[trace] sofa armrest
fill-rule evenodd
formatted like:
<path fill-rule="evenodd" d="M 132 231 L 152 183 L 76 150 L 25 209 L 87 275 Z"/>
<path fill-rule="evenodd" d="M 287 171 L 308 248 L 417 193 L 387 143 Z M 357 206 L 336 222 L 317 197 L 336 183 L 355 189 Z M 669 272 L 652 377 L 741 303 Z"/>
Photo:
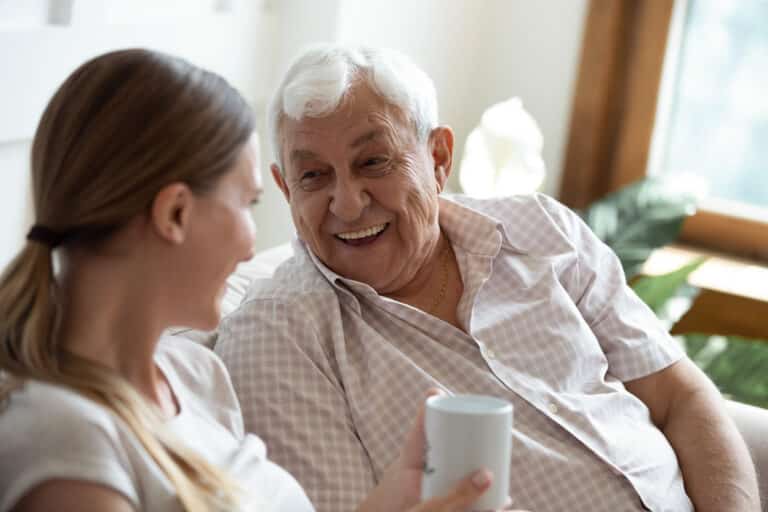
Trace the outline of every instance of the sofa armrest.
<path fill-rule="evenodd" d="M 726 410 L 735 422 L 749 449 L 757 472 L 763 511 L 768 512 L 768 410 L 732 401 L 726 400 Z"/>

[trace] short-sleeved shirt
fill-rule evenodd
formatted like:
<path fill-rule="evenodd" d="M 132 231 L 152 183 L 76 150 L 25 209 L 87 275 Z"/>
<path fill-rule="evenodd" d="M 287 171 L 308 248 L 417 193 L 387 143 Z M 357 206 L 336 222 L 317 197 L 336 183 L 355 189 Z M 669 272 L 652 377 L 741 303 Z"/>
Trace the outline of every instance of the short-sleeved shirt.
<path fill-rule="evenodd" d="M 137 511 L 181 511 L 181 505 L 172 484 L 125 423 L 102 406 L 65 387 L 31 380 L 12 393 L 0 417 L 0 511 L 8 511 L 26 494 L 51 478 L 87 481 L 102 485 L 123 495 Z M 161 340 L 154 360 L 168 380 L 180 406 L 180 413 L 168 421 L 167 426 L 182 441 L 213 463 L 227 470 L 247 493 L 241 504 L 243 511 L 314 511 L 306 495 L 293 477 L 268 459 L 264 443 L 254 435 L 244 433 L 241 413 L 227 374 L 220 360 L 209 350 L 183 338 L 167 337 Z"/>
<path fill-rule="evenodd" d="M 440 198 L 439 221 L 455 252 L 464 287 L 456 314 L 463 330 L 410 306 L 377 294 L 370 286 L 333 273 L 298 240 L 294 245 L 294 257 L 278 268 L 272 279 L 256 281 L 239 309 L 223 321 L 216 349 L 229 369 L 242 406 L 247 430 L 259 432 L 270 446 L 272 457 L 297 477 L 320 512 L 350 510 L 379 479 L 387 466 L 394 460 L 427 388 L 437 386 L 450 392 L 484 394 L 507 398 L 515 407 L 510 489 L 515 506 L 540 512 L 569 510 L 612 511 L 692 511 L 676 456 L 664 434 L 652 424 L 647 405 L 626 390 L 623 383 L 662 370 L 685 355 L 627 284 L 616 255 L 593 234 L 578 216 L 551 198 L 539 194 L 491 200 Z"/>

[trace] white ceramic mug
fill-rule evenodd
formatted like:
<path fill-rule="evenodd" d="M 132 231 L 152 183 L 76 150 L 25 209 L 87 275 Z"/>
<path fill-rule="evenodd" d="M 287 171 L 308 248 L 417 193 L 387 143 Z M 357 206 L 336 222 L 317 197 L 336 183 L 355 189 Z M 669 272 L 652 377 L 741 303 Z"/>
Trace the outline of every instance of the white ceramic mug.
<path fill-rule="evenodd" d="M 474 510 L 494 510 L 504 508 L 509 503 L 509 491 L 513 406 L 507 401 L 493 397 L 478 395 L 438 395 L 427 398 L 425 420 L 426 448 L 424 472 L 422 478 L 422 500 L 446 494 L 459 481 L 476 470 L 485 468 L 493 473 L 492 485 L 473 506 Z"/>

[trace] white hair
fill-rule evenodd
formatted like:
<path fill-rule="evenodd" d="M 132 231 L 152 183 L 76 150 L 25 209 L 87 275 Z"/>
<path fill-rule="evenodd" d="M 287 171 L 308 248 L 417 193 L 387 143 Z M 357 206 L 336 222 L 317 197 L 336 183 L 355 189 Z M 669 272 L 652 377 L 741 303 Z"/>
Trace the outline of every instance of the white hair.
<path fill-rule="evenodd" d="M 282 150 L 279 132 L 284 115 L 298 121 L 307 116 L 317 118 L 328 116 L 337 110 L 345 96 L 359 79 L 363 80 L 383 99 L 403 112 L 413 124 L 419 140 L 424 141 L 436 126 L 438 117 L 436 92 L 432 80 L 406 56 L 393 50 L 364 47 L 354 47 L 338 44 L 322 44 L 307 48 L 293 61 L 271 101 L 268 109 L 267 120 L 270 140 L 276 161 L 283 173 Z"/>

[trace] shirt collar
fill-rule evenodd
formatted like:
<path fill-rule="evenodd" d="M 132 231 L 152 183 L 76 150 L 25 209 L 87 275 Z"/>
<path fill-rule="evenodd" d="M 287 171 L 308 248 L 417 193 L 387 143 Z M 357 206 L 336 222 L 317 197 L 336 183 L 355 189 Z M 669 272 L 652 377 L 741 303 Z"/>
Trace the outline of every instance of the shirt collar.
<path fill-rule="evenodd" d="M 301 254 L 303 258 L 309 259 L 318 271 L 324 276 L 327 281 L 344 294 L 353 299 L 357 306 L 357 300 L 355 293 L 364 296 L 378 296 L 377 292 L 370 286 L 362 282 L 344 277 L 327 267 L 309 248 L 301 239 L 295 239 L 293 244 L 294 254 Z"/>
<path fill-rule="evenodd" d="M 476 210 L 460 202 L 462 196 L 440 196 L 440 223 L 441 227 L 448 237 L 454 247 L 458 246 L 464 251 L 473 255 L 492 258 L 499 254 L 503 241 L 507 238 L 501 221 L 489 215 Z"/>

